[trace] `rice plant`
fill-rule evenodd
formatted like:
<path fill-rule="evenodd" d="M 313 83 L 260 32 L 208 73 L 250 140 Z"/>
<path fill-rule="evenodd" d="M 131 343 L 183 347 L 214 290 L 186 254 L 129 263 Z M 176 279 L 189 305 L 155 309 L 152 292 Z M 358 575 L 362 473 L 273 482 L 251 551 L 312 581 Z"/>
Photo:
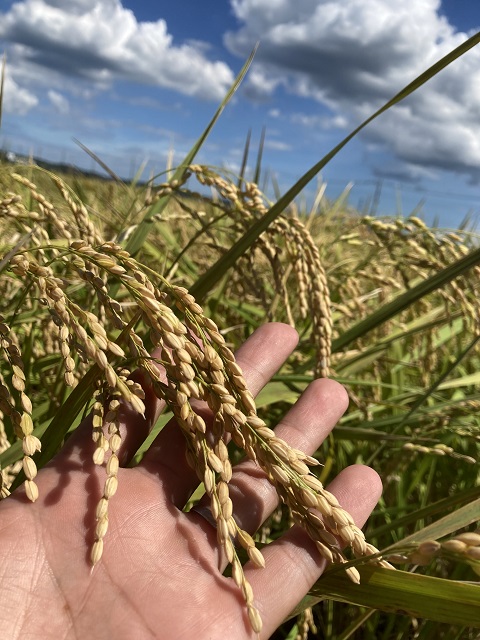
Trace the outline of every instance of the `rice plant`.
<path fill-rule="evenodd" d="M 392 219 L 365 216 L 323 198 L 321 187 L 312 212 L 295 206 L 294 197 L 349 140 L 375 117 L 410 93 L 480 40 L 476 35 L 421 76 L 351 134 L 274 203 L 261 192 L 256 182 L 195 163 L 194 157 L 248 67 L 248 62 L 224 103 L 181 167 L 146 185 L 96 182 L 54 175 L 35 167 L 2 168 L 0 177 L 1 263 L 0 465 L 2 499 L 23 482 L 28 499 L 37 500 L 36 472 L 52 458 L 86 414 L 92 414 L 93 462 L 105 468 L 103 491 L 95 511 L 96 525 L 90 560 L 97 565 L 108 542 L 108 517 L 118 486 L 120 437 L 119 412 L 125 404 L 144 415 L 144 389 L 132 372 L 137 371 L 166 407 L 131 464 L 138 463 L 154 437 L 172 414 L 186 440 L 188 463 L 198 476 L 199 494 L 206 493 L 231 576 L 242 593 L 253 630 L 260 632 L 262 622 L 242 567 L 245 559 L 263 566 L 262 545 L 272 542 L 294 522 L 303 526 L 331 566 L 276 635 L 303 639 L 316 627 L 328 637 L 350 638 L 433 637 L 473 637 L 480 625 L 478 584 L 480 537 L 474 529 L 479 513 L 477 454 L 479 435 L 479 247 L 474 231 L 432 229 L 416 216 Z M 312 457 L 287 445 L 271 428 L 313 377 L 331 376 L 347 386 L 351 407 L 320 451 Z M 254 328 L 268 319 L 293 324 L 302 338 L 291 359 L 254 401 L 233 351 Z M 284 504 L 253 538 L 235 522 L 229 490 L 233 464 L 245 455 L 260 465 Z M 369 463 L 383 476 L 385 493 L 364 534 L 325 486 L 330 477 L 351 462 Z M 214 417 L 209 425 L 195 408 L 198 400 L 206 402 Z"/>

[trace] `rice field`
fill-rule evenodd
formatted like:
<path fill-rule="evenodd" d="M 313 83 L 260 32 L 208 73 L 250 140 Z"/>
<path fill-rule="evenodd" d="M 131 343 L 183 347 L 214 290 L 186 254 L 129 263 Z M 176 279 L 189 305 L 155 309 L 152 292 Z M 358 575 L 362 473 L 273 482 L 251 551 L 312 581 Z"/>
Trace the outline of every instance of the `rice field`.
<path fill-rule="evenodd" d="M 135 466 L 172 415 L 187 442 L 187 459 L 200 484 L 187 509 L 206 492 L 232 579 L 242 593 L 252 628 L 259 633 L 262 622 L 242 567 L 247 559 L 262 567 L 262 549 L 296 523 L 304 527 L 331 566 L 273 636 L 277 638 L 440 638 L 477 638 L 480 625 L 479 589 L 480 557 L 478 462 L 480 385 L 479 330 L 480 246 L 474 229 L 431 229 L 416 215 L 393 218 L 367 216 L 348 207 L 344 198 L 328 202 L 321 185 L 311 211 L 294 198 L 345 141 L 284 195 L 272 202 L 246 175 L 233 176 L 193 161 L 205 135 L 183 165 L 145 184 L 56 175 L 34 166 L 0 166 L 0 270 L 2 359 L 0 365 L 0 447 L 1 495 L 5 500 L 22 482 L 30 502 L 38 500 L 37 471 L 48 463 L 86 415 L 91 413 L 95 465 L 105 468 L 102 495 L 95 509 L 96 529 L 89 559 L 99 564 L 108 541 L 108 513 L 115 509 L 121 441 L 118 414 L 125 403 L 142 415 L 145 390 L 130 374 L 140 369 L 166 407 L 129 464 Z M 330 377 L 344 384 L 349 396 L 349 410 L 313 457 L 297 451 L 276 436 L 273 427 L 315 377 Z M 233 352 L 258 326 L 270 321 L 291 324 L 301 337 L 294 353 L 254 400 Z M 229 489 L 232 467 L 245 456 L 257 462 L 276 489 L 282 504 L 252 537 L 233 519 Z M 367 463 L 381 475 L 384 493 L 364 532 L 324 487 L 345 465 Z M 207 403 L 214 417 L 211 429 L 194 406 L 199 398 Z"/>

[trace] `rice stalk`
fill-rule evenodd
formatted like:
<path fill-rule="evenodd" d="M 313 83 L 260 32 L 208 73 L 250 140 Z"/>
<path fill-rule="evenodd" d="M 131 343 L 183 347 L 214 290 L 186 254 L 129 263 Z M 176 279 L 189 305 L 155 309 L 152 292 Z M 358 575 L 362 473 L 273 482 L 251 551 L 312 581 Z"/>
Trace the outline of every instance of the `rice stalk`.
<path fill-rule="evenodd" d="M 349 546 L 356 558 L 377 553 L 335 498 L 309 470 L 317 461 L 279 439 L 257 415 L 255 403 L 233 354 L 217 326 L 189 292 L 139 262 L 114 241 L 91 242 L 100 238 L 92 229 L 86 208 L 77 205 L 59 179 L 54 180 L 71 214 L 73 223 L 59 214 L 57 208 L 39 193 L 35 184 L 19 176 L 15 179 L 28 189 L 39 212 L 49 223 L 45 229 L 32 228 L 31 246 L 19 248 L 8 262 L 11 277 L 30 284 L 23 301 L 27 309 L 34 308 L 45 321 L 50 340 L 47 350 L 56 353 L 66 386 L 75 387 L 79 381 L 79 366 L 95 366 L 99 373 L 93 396 L 92 436 L 96 444 L 93 460 L 96 465 L 105 465 L 106 475 L 103 493 L 96 510 L 97 522 L 91 556 L 93 565 L 101 560 L 108 527 L 108 512 L 118 486 L 118 451 L 121 444 L 117 415 L 121 401 L 127 403 L 140 414 L 144 413 L 143 389 L 129 378 L 132 365 L 144 372 L 158 398 L 166 401 L 184 435 L 187 446 L 187 459 L 204 485 L 217 526 L 219 544 L 232 567 L 232 577 L 243 594 L 253 630 L 260 631 L 261 620 L 232 537 L 256 566 L 263 567 L 264 558 L 250 535 L 236 524 L 228 488 L 233 472 L 226 444 L 229 438 L 263 469 L 284 503 L 288 505 L 294 521 L 305 528 L 326 560 L 343 564 L 347 561 L 341 546 Z M 32 457 L 42 444 L 33 434 L 32 403 L 25 391 L 26 375 L 16 331 L 24 331 L 15 319 L 23 309 L 17 308 L 11 328 L 3 318 L 0 326 L 5 357 L 13 375 L 3 385 L 1 411 L 11 419 L 16 436 L 22 439 L 25 492 L 33 502 L 39 497 L 35 479 L 37 467 Z M 309 269 L 321 265 L 313 243 L 306 243 L 305 263 Z M 194 399 L 206 402 L 213 415 L 209 423 L 195 410 Z M 7 216 L 19 222 L 11 211 L 22 211 L 22 202 L 17 199 L 4 206 Z M 305 228 L 296 220 L 292 226 L 294 248 Z M 346 566 L 346 574 L 355 582 L 360 581 L 356 567 Z M 291 228 L 283 221 L 276 226 L 276 233 L 287 235 Z M 258 208 L 260 195 L 249 185 L 249 196 Z M 84 300 L 96 300 L 97 314 L 85 307 Z M 145 343 L 146 336 L 158 355 L 153 359 Z M 111 296 L 114 281 L 118 295 L 116 299 Z M 120 330 L 124 339 L 121 346 L 116 338 Z M 84 235 L 90 239 L 75 239 L 74 233 Z M 159 367 L 166 373 L 163 381 Z"/>

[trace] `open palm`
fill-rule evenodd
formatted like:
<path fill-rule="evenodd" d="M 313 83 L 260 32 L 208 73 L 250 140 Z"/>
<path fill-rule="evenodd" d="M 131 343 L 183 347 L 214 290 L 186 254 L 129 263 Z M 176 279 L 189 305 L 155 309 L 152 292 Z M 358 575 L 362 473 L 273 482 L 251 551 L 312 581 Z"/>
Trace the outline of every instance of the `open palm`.
<path fill-rule="evenodd" d="M 241 593 L 230 578 L 223 577 L 224 560 L 219 553 L 215 528 L 195 510 L 185 514 L 182 510 L 199 481 L 185 462 L 183 435 L 173 422 L 166 426 L 138 467 L 118 470 L 119 488 L 109 508 L 109 528 L 101 561 L 92 570 L 89 558 L 94 533 L 95 507 L 102 493 L 104 471 L 92 463 L 93 444 L 88 422 L 77 430 L 61 453 L 36 478 L 41 497 L 31 505 L 20 490 L 0 504 L 0 625 L 3 637 L 15 640 L 20 638 L 161 639 L 244 639 L 257 637 L 250 627 Z M 263 620 L 262 638 L 268 638 L 321 574 L 325 564 L 304 531 L 294 527 L 263 551 L 267 564 L 263 570 L 246 564 L 245 571 Z M 347 397 L 342 386 L 328 379 L 313 382 L 277 427 L 276 433 L 292 445 L 309 453 L 315 451 L 346 409 Z M 269 324 L 256 331 L 236 354 L 251 390 L 256 394 L 290 354 L 298 339 L 295 331 L 286 325 Z M 249 461 L 236 466 L 230 488 L 235 517 L 241 527 L 253 533 L 277 505 L 277 494 L 258 467 Z M 361 526 L 375 505 L 382 487 L 375 471 L 360 465 L 346 468 L 328 487 Z M 127 461 L 143 439 L 158 410 L 158 402 L 147 389 L 147 420 L 125 409 L 122 421 L 123 446 L 120 459 Z"/>

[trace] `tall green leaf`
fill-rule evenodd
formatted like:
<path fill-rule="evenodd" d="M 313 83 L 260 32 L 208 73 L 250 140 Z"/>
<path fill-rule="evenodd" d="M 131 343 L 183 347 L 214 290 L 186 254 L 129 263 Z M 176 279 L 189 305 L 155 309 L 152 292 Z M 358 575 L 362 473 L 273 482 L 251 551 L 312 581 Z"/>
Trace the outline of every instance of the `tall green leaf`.
<path fill-rule="evenodd" d="M 258 184 L 260 180 L 261 168 L 263 153 L 265 143 L 266 129 L 267 128 L 263 127 L 259 144 L 255 169 L 253 178 L 253 182 Z"/>
<path fill-rule="evenodd" d="M 252 62 L 256 52 L 258 44 L 252 52 L 208 125 L 204 131 L 188 153 L 173 175 L 172 180 L 179 180 L 183 179 L 188 167 L 192 162 L 208 136 L 228 103 L 242 82 Z M 170 200 L 170 196 L 166 196 L 161 198 L 149 208 L 143 219 L 131 235 L 126 246 L 126 250 L 135 255 L 144 243 L 152 227 L 151 222 L 152 217 L 162 212 Z"/>
<path fill-rule="evenodd" d="M 480 516 L 480 497 L 451 513 L 437 521 L 403 539 L 391 547 L 390 549 L 402 546 L 407 543 L 420 543 L 429 540 L 435 540 L 450 534 L 463 528 L 477 521 Z"/>
<path fill-rule="evenodd" d="M 354 341 L 401 312 L 418 300 L 443 286 L 452 280 L 466 272 L 474 266 L 480 263 L 480 248 L 471 252 L 465 256 L 396 298 L 389 303 L 383 305 L 369 316 L 352 327 L 338 338 L 332 342 L 332 351 L 336 352 L 341 350 Z"/>
<path fill-rule="evenodd" d="M 448 580 L 367 565 L 358 567 L 361 577 L 361 585 L 353 584 L 342 571 L 327 571 L 315 584 L 291 616 L 322 600 L 329 599 L 417 618 L 424 618 L 438 622 L 480 628 L 480 584 L 469 584 Z"/>
<path fill-rule="evenodd" d="M 370 123 L 387 110 L 407 97 L 458 58 L 480 42 L 480 31 L 432 66 L 404 88 L 347 136 L 333 149 L 309 170 L 270 208 L 268 212 L 252 225 L 248 231 L 211 267 L 204 274 L 191 288 L 191 293 L 199 300 L 203 299 L 208 292 L 252 245 L 257 239 L 268 227 L 286 208 L 305 187 L 326 165 L 345 145 Z"/>
<path fill-rule="evenodd" d="M 251 129 L 249 129 L 246 139 L 240 168 L 239 175 L 237 183 L 237 186 L 240 190 L 242 183 L 245 178 L 246 169 L 248 160 L 250 146 L 251 136 Z"/>

